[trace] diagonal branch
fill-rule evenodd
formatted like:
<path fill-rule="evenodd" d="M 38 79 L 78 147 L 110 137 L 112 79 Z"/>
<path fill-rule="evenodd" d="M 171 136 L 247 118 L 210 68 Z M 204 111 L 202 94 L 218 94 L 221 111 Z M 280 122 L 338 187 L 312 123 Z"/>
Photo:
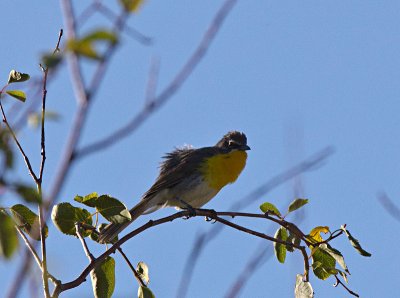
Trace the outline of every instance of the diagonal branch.
<path fill-rule="evenodd" d="M 129 267 L 133 273 L 135 278 L 138 282 L 140 286 L 147 287 L 147 286 L 140 276 L 139 274 L 133 266 L 129 259 L 128 258 L 123 251 L 121 247 L 117 248 L 117 249 L 127 263 Z"/>
<path fill-rule="evenodd" d="M 16 136 L 7 119 L 1 100 L 0 101 L 0 107 L 2 115 L 3 121 L 5 124 L 12 137 L 16 144 L 20 152 L 24 159 L 26 165 L 28 169 L 29 173 L 37 184 L 38 180 L 38 178 L 35 173 L 33 169 L 29 159 L 22 147 Z"/>
<path fill-rule="evenodd" d="M 348 292 L 350 294 L 356 297 L 360 297 L 359 295 L 347 287 L 337 276 L 338 275 L 334 275 L 336 280 L 335 285 L 334 283 L 334 287 L 337 287 L 339 284 L 345 288 Z"/>
<path fill-rule="evenodd" d="M 182 68 L 170 83 L 150 104 L 146 104 L 140 112 L 125 125 L 102 139 L 85 146 L 76 152 L 76 158 L 80 158 L 92 153 L 104 150 L 130 135 L 133 132 L 152 114 L 166 103 L 181 87 L 184 84 L 196 67 L 204 57 L 211 44 L 226 18 L 238 0 L 226 0 L 216 14 L 214 18 L 194 52 Z"/>
<path fill-rule="evenodd" d="M 383 193 L 378 196 L 378 199 L 388 214 L 389 214 L 395 219 L 399 221 L 400 221 L 400 209 L 389 197 L 386 193 Z"/>

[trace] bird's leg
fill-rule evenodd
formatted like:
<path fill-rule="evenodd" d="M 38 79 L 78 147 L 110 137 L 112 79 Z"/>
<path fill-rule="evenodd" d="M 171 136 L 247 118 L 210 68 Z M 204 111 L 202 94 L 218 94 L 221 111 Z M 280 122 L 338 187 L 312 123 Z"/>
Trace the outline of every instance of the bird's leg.
<path fill-rule="evenodd" d="M 196 212 L 195 208 L 194 208 L 189 204 L 183 200 L 182 200 L 178 197 L 174 198 L 181 203 L 184 207 L 182 208 L 189 211 L 189 216 L 188 214 L 187 218 L 188 220 L 191 216 L 192 217 L 196 216 Z"/>
<path fill-rule="evenodd" d="M 209 212 L 209 213 L 213 215 L 211 216 L 205 216 L 205 221 L 215 223 L 217 221 L 216 219 L 217 215 L 217 212 L 213 209 L 200 209 L 200 210 Z"/>

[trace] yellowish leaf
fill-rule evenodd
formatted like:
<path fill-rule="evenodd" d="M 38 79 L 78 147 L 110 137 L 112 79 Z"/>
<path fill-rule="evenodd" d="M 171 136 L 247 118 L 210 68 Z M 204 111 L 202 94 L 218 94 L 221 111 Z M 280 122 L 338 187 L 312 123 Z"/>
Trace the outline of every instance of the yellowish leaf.
<path fill-rule="evenodd" d="M 316 226 L 318 227 L 313 228 L 309 234 L 309 237 L 316 241 L 317 242 L 322 242 L 323 240 L 321 234 L 322 233 L 326 234 L 330 232 L 329 227 L 327 226 Z"/>

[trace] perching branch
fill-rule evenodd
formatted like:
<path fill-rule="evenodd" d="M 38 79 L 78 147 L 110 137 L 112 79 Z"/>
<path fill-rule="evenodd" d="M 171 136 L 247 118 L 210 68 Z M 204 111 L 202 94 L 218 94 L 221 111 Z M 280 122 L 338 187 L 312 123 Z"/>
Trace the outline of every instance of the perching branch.
<path fill-rule="evenodd" d="M 306 251 L 306 247 L 299 245 L 290 242 L 275 238 L 265 234 L 245 227 L 231 222 L 221 217 L 224 216 L 236 217 L 236 216 L 257 218 L 270 220 L 266 215 L 261 214 L 226 212 L 217 212 L 213 210 L 203 209 L 193 209 L 178 212 L 172 215 L 156 220 L 150 220 L 150 221 L 129 233 L 120 239 L 105 252 L 98 257 L 91 260 L 90 264 L 87 266 L 77 278 L 70 282 L 65 283 L 61 283 L 55 287 L 52 297 L 57 297 L 62 292 L 77 287 L 85 281 L 87 276 L 96 266 L 102 262 L 109 256 L 121 247 L 125 242 L 150 228 L 166 223 L 171 222 L 178 218 L 183 218 L 199 216 L 203 216 L 210 220 L 210 219 L 221 223 L 232 228 L 263 239 L 295 248 L 300 250 L 304 259 L 304 271 L 305 279 L 308 280 L 309 265 L 308 260 L 308 256 Z"/>

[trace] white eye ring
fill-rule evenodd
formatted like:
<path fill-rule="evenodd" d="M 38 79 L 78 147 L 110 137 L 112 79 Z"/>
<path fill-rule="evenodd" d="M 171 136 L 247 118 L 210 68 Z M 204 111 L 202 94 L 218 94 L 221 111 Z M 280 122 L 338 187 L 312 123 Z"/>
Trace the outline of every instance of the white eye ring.
<path fill-rule="evenodd" d="M 230 146 L 234 144 L 236 144 L 236 142 L 232 140 L 230 140 L 229 139 L 228 146 Z"/>

